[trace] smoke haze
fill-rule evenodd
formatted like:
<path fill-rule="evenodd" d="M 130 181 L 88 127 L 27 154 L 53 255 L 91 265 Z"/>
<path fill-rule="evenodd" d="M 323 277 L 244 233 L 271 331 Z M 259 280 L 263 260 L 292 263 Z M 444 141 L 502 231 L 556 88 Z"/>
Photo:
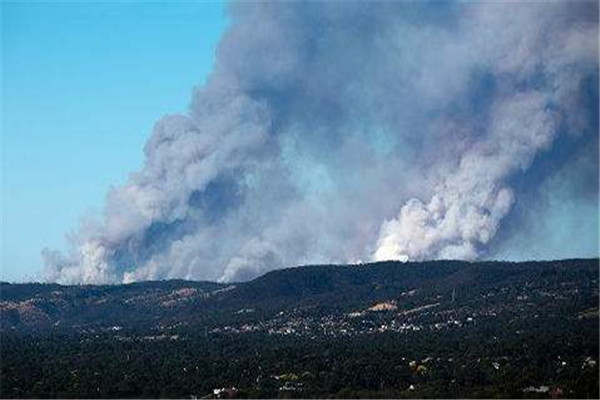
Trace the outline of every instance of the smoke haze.
<path fill-rule="evenodd" d="M 475 259 L 492 257 L 557 256 L 550 247 L 573 240 L 570 225 L 584 209 L 592 221 L 579 233 L 577 249 L 598 255 L 598 2 L 281 2 L 233 2 L 229 6 L 231 22 L 218 47 L 214 69 L 206 83 L 194 90 L 188 115 L 169 115 L 157 122 L 144 150 L 146 159 L 142 170 L 132 173 L 126 185 L 110 189 L 102 216 L 84 222 L 69 238 L 72 249 L 66 254 L 44 249 L 47 279 L 67 283 L 111 283 L 166 278 L 245 280 L 272 269 L 311 263 L 339 263 L 392 259 Z M 529 252 L 517 243 L 524 232 L 537 231 L 537 251 Z"/>

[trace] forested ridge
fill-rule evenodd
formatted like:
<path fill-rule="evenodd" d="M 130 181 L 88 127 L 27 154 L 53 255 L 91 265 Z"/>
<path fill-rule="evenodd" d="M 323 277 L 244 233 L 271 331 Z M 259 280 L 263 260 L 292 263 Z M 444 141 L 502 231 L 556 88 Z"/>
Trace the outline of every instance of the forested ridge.
<path fill-rule="evenodd" d="M 0 284 L 0 398 L 11 397 L 477 397 L 598 397 L 598 259 L 521 263 L 440 261 L 420 263 L 387 262 L 352 266 L 306 266 L 270 272 L 252 281 L 227 284 L 178 280 L 102 286 L 65 286 L 54 284 Z"/>

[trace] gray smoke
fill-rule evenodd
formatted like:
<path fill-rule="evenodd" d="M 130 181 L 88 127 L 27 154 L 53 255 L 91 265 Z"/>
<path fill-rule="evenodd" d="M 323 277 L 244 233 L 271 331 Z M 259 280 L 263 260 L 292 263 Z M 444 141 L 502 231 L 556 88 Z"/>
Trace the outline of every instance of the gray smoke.
<path fill-rule="evenodd" d="M 48 279 L 63 282 L 107 283 L 166 278 L 245 280 L 271 269 L 302 264 L 386 259 L 477 258 L 493 253 L 494 239 L 519 198 L 522 186 L 534 190 L 550 176 L 527 176 L 541 154 L 552 154 L 560 137 L 575 149 L 589 142 L 582 138 L 597 137 L 598 2 L 476 2 L 470 3 L 418 2 L 309 2 L 242 2 L 230 4 L 231 25 L 219 43 L 215 67 L 206 84 L 195 89 L 188 115 L 170 115 L 157 122 L 145 148 L 145 163 L 141 171 L 132 174 L 126 185 L 109 190 L 103 215 L 97 221 L 87 221 L 70 237 L 71 249 L 67 255 L 44 249 Z M 580 165 L 587 170 L 598 167 L 598 160 Z"/>

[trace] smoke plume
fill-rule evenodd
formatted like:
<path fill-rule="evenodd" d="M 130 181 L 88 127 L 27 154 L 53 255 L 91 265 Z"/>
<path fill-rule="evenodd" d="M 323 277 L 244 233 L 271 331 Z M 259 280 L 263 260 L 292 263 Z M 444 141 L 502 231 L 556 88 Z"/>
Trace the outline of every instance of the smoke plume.
<path fill-rule="evenodd" d="M 312 263 L 394 259 L 484 259 L 502 246 L 503 226 L 517 226 L 528 218 L 511 213 L 517 203 L 543 217 L 535 202 L 522 203 L 560 170 L 536 167 L 544 158 L 575 166 L 583 173 L 599 169 L 597 154 L 589 163 L 573 163 L 580 147 L 598 142 L 598 2 L 283 2 L 233 2 L 228 7 L 231 22 L 218 47 L 214 69 L 206 83 L 194 90 L 188 115 L 169 115 L 157 122 L 144 150 L 146 160 L 141 170 L 130 175 L 126 185 L 109 189 L 103 215 L 85 223 L 69 237 L 71 248 L 67 254 L 44 249 L 48 279 L 61 282 L 107 283 L 166 278 L 245 280 L 274 268 Z M 591 201 L 597 202 L 597 181 Z"/>

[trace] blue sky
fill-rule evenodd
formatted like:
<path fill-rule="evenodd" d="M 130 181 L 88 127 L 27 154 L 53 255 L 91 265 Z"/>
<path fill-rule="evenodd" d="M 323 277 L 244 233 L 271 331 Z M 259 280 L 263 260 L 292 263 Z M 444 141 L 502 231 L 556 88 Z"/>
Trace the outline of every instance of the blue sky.
<path fill-rule="evenodd" d="M 2 208 L 1 279 L 11 281 L 38 279 L 42 264 L 40 250 L 44 247 L 65 250 L 65 233 L 75 228 L 81 216 L 91 209 L 101 209 L 108 187 L 125 182 L 128 172 L 140 169 L 143 155 L 142 148 L 155 121 L 166 114 L 186 111 L 193 86 L 202 83 L 211 69 L 216 45 L 227 23 L 223 2 L 170 2 L 168 7 L 159 2 L 49 2 L 1 1 L 1 160 Z"/>

